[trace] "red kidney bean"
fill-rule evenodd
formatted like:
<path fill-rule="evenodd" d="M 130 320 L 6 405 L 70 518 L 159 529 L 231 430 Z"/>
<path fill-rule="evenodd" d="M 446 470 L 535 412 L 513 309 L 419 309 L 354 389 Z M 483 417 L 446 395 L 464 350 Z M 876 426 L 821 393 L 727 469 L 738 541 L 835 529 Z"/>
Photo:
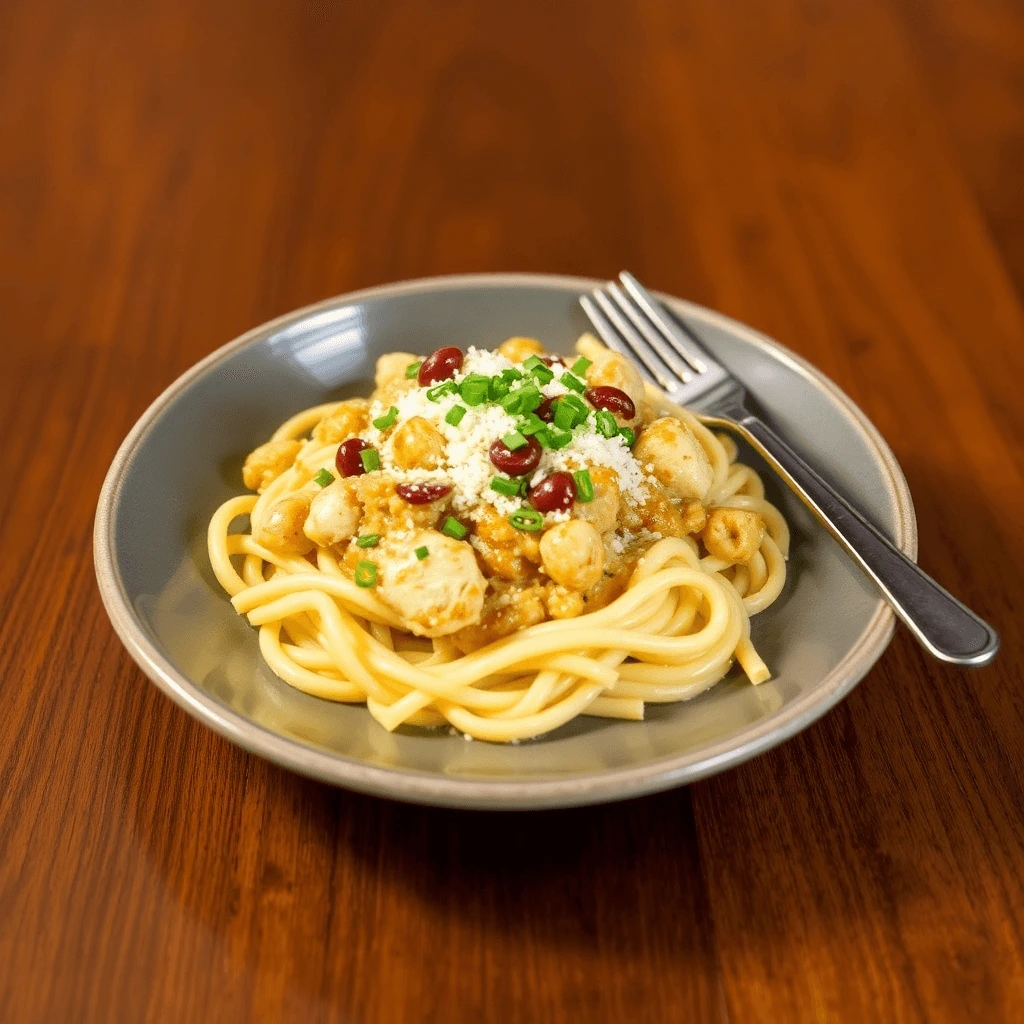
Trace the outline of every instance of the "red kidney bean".
<path fill-rule="evenodd" d="M 544 422 L 552 422 L 554 418 L 554 413 L 552 407 L 555 398 L 545 398 L 535 411 L 537 416 Z"/>
<path fill-rule="evenodd" d="M 409 484 L 397 484 L 396 493 L 409 504 L 418 505 L 428 504 L 445 496 L 453 489 L 451 485 L 437 481 L 426 481 Z"/>
<path fill-rule="evenodd" d="M 618 388 L 611 386 L 598 386 L 586 389 L 584 396 L 595 409 L 605 410 L 629 420 L 635 419 L 636 413 L 635 403 L 625 392 Z"/>
<path fill-rule="evenodd" d="M 360 438 L 351 438 L 341 443 L 336 454 L 336 468 L 343 477 L 350 477 L 364 474 L 365 470 L 360 457 L 361 451 L 372 448 L 369 443 Z"/>
<path fill-rule="evenodd" d="M 459 348 L 450 346 L 439 348 L 423 360 L 418 372 L 418 383 L 422 386 L 432 385 L 451 378 L 462 368 L 464 356 Z"/>
<path fill-rule="evenodd" d="M 527 440 L 527 444 L 511 451 L 500 439 L 492 443 L 489 450 L 489 455 L 492 462 L 497 468 L 511 476 L 522 476 L 535 470 L 539 464 L 543 452 L 540 443 L 531 435 Z"/>
<path fill-rule="evenodd" d="M 571 474 L 567 472 L 556 472 L 547 476 L 529 491 L 529 502 L 539 512 L 565 511 L 571 508 L 576 498 L 576 489 L 574 480 Z"/>

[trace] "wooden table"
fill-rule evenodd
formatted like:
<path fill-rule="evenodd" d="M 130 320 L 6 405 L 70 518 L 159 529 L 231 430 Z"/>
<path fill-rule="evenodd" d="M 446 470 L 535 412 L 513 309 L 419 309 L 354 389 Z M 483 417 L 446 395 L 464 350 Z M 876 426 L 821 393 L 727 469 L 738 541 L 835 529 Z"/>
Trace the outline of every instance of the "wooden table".
<path fill-rule="evenodd" d="M 7 0 L 0 8 L 0 1012 L 3 1022 L 276 1021 L 326 1022 L 1017 1021 L 1024 1019 L 1024 696 L 1021 671 L 1024 550 L 1024 7 L 1002 0 L 777 2 L 367 3 L 296 5 L 167 0 L 138 5 Z M 147 682 L 117 641 L 99 603 L 90 556 L 91 521 L 100 482 L 119 441 L 153 397 L 197 359 L 258 322 L 319 298 L 387 280 L 450 272 L 513 269 L 610 275 L 626 265 L 649 283 L 749 321 L 813 360 L 868 412 L 901 460 L 918 506 L 922 565 L 1001 629 L 1005 647 L 995 666 L 975 674 L 929 660 L 903 630 L 852 697 L 800 736 L 750 764 L 689 788 L 608 808 L 500 816 L 400 806 L 331 789 L 251 758 L 195 723 Z"/>

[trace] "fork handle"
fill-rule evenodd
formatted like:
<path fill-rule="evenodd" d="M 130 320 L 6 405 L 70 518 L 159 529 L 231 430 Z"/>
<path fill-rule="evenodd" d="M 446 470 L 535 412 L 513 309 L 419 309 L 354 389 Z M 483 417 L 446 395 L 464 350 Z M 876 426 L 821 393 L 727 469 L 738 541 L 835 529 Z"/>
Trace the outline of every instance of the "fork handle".
<path fill-rule="evenodd" d="M 719 420 L 723 426 L 733 426 L 757 449 L 786 481 L 837 540 L 878 586 L 896 613 L 927 650 L 940 659 L 954 664 L 981 666 L 992 660 L 1000 645 L 996 631 L 952 596 L 898 549 L 766 424 L 756 416 L 744 409 Z"/>

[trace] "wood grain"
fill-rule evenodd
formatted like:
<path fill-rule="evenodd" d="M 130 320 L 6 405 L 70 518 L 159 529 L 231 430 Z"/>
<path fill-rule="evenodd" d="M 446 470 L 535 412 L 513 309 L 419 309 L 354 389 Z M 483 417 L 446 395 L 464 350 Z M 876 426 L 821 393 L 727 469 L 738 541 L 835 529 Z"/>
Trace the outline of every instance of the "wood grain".
<path fill-rule="evenodd" d="M 1015 1021 L 1024 1018 L 1024 700 L 1020 608 L 1024 602 L 1024 306 L 1024 13 L 1008 0 L 899 0 L 559 4 L 388 3 L 309 6 L 158 0 L 144 5 L 8 2 L 0 6 L 0 824 L 0 1019 L 14 1021 Z M 610 807 L 505 817 L 404 807 L 328 789 L 246 755 L 197 725 L 150 686 L 116 641 L 96 594 L 90 555 L 91 518 L 102 477 L 120 440 L 153 397 L 192 362 L 251 326 L 309 301 L 382 281 L 456 271 L 522 269 L 608 275 L 626 265 L 649 283 L 749 321 L 810 358 L 852 395 L 881 429 L 904 467 L 918 507 L 922 565 L 1000 628 L 1005 648 L 993 667 L 975 674 L 931 662 L 903 631 L 851 698 L 776 752 L 692 788 Z"/>

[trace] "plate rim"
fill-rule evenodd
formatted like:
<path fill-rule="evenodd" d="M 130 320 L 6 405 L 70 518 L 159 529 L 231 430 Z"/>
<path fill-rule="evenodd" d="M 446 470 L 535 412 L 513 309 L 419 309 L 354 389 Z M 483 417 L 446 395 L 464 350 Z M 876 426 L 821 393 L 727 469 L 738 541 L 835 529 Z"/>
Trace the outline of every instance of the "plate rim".
<path fill-rule="evenodd" d="M 700 754 L 676 754 L 633 767 L 614 768 L 561 779 L 513 780 L 457 778 L 409 769 L 378 767 L 283 736 L 248 719 L 205 692 L 169 661 L 147 637 L 129 600 L 117 567 L 114 525 L 125 477 L 141 442 L 175 398 L 219 362 L 286 325 L 331 307 L 451 287 L 538 287 L 583 293 L 604 282 L 592 278 L 538 273 L 479 273 L 435 276 L 379 285 L 331 297 L 289 312 L 254 327 L 192 365 L 157 396 L 137 420 L 115 454 L 100 490 L 93 528 L 94 567 L 102 603 L 119 638 L 142 672 L 180 707 L 225 738 L 256 755 L 308 777 L 372 795 L 427 805 L 496 810 L 518 810 L 576 806 L 622 800 L 693 782 L 738 765 L 782 743 L 817 720 L 848 695 L 883 653 L 895 630 L 895 614 L 881 598 L 860 636 L 817 688 L 784 709 L 743 729 L 738 736 L 714 743 Z M 863 411 L 821 370 L 771 337 L 728 316 L 674 296 L 657 293 L 679 313 L 738 334 L 829 394 L 864 440 L 880 465 L 896 516 L 896 546 L 916 560 L 918 536 L 914 507 L 908 484 L 893 452 Z"/>

